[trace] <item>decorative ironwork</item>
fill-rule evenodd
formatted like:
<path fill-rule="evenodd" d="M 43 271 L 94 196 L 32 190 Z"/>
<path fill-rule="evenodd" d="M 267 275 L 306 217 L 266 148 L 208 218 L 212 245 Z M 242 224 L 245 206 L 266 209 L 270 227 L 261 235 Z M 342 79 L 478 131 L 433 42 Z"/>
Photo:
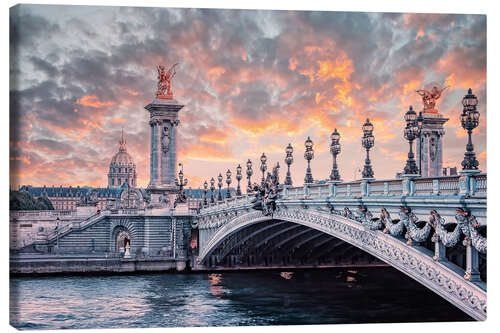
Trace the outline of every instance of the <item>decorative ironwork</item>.
<path fill-rule="evenodd" d="M 341 151 L 341 147 L 339 142 L 340 140 L 340 135 L 337 130 L 336 128 L 335 128 L 331 135 L 331 140 L 330 151 L 333 156 L 333 161 L 332 170 L 330 176 L 330 180 L 333 181 L 340 181 L 340 176 L 338 171 L 337 162 L 337 156 Z"/>
<path fill-rule="evenodd" d="M 305 142 L 305 150 L 304 157 L 307 161 L 308 165 L 306 172 L 305 178 L 304 180 L 306 184 L 312 184 L 314 181 L 311 170 L 310 165 L 310 161 L 314 158 L 313 141 L 312 141 L 309 136 Z"/>
<path fill-rule="evenodd" d="M 464 170 L 477 170 L 479 165 L 474 149 L 471 138 L 473 129 L 474 129 L 479 125 L 479 121 L 480 115 L 477 109 L 478 98 L 472 93 L 472 89 L 469 88 L 468 93 L 462 100 L 463 110 L 461 117 L 461 124 L 464 129 L 467 130 L 468 136 L 468 142 L 466 146 L 466 151 L 464 155 L 464 159 L 461 164 Z"/>
<path fill-rule="evenodd" d="M 372 135 L 374 126 L 371 123 L 368 118 L 362 128 L 363 132 L 362 142 L 362 146 L 366 149 L 366 156 L 364 168 L 362 172 L 362 177 L 367 179 L 374 178 L 374 173 L 372 168 L 370 159 L 369 155 L 369 151 L 374 145 L 374 136 Z"/>
<path fill-rule="evenodd" d="M 232 174 L 230 170 L 228 169 L 226 173 L 227 192 L 226 195 L 227 198 L 231 198 L 230 189 L 230 185 L 232 181 L 231 180 L 231 176 Z"/>
<path fill-rule="evenodd" d="M 222 190 L 221 189 L 223 184 L 222 181 L 223 181 L 223 177 L 221 173 L 220 172 L 217 178 L 218 178 L 218 186 L 219 190 L 217 199 L 219 200 L 217 201 L 222 201 L 223 199 L 221 193 Z"/>
<path fill-rule="evenodd" d="M 164 65 L 158 65 L 157 68 L 158 75 L 157 78 L 158 79 L 156 97 L 158 99 L 162 99 L 173 100 L 173 93 L 171 88 L 171 84 L 172 80 L 176 73 L 175 68 L 179 63 L 175 63 L 167 72 Z"/>
<path fill-rule="evenodd" d="M 215 181 L 213 177 L 212 177 L 210 181 L 210 191 L 211 191 L 210 195 L 211 199 L 210 197 L 210 202 L 213 203 L 215 202 L 214 194 L 215 192 Z"/>
<path fill-rule="evenodd" d="M 263 153 L 260 158 L 261 164 L 260 169 L 262 173 L 262 177 L 261 184 L 264 185 L 265 181 L 265 171 L 267 170 L 267 166 L 266 164 L 267 158 L 265 154 Z"/>
<path fill-rule="evenodd" d="M 236 169 L 236 178 L 238 185 L 237 184 L 236 196 L 240 196 L 242 195 L 240 186 L 240 182 L 242 178 L 242 168 L 240 164 L 239 163 Z"/>
<path fill-rule="evenodd" d="M 294 160 L 293 159 L 293 148 L 290 142 L 289 144 L 286 148 L 286 153 L 285 162 L 287 165 L 287 172 L 284 184 L 290 186 L 292 186 L 293 185 L 291 177 L 290 168 L 290 167 Z"/>
<path fill-rule="evenodd" d="M 184 179 L 183 171 L 183 167 L 182 163 L 179 163 L 180 170 L 178 174 L 178 180 L 176 177 L 175 181 L 175 185 L 179 187 L 179 191 L 177 196 L 174 202 L 174 209 L 178 203 L 186 203 L 187 201 L 187 197 L 185 193 L 184 188 L 187 184 L 189 179 L 185 178 Z"/>
<path fill-rule="evenodd" d="M 412 106 L 410 106 L 404 117 L 406 122 L 406 126 L 404 130 L 404 137 L 409 143 L 409 150 L 408 157 L 403 173 L 406 174 L 419 174 L 419 170 L 416 164 L 413 151 L 413 142 L 419 135 L 420 130 L 418 125 L 418 119 L 417 115 Z"/>
<path fill-rule="evenodd" d="M 253 175 L 252 164 L 251 160 L 249 158 L 246 164 L 247 167 L 246 172 L 248 182 L 247 189 L 247 193 L 249 193 L 252 191 L 251 176 Z"/>

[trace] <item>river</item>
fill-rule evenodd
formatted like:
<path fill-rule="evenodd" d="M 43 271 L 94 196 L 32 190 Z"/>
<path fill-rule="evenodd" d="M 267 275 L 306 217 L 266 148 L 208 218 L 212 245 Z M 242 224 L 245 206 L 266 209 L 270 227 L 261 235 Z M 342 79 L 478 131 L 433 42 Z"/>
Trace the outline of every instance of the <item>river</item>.
<path fill-rule="evenodd" d="M 363 323 L 413 322 L 428 321 L 463 321 L 472 319 L 440 297 L 391 267 L 373 267 L 369 268 L 348 268 L 283 271 L 251 271 L 177 274 L 173 273 L 99 276 L 11 277 L 10 282 L 10 321 L 15 328 L 22 329 L 103 328 L 205 326 L 216 326 Z"/>

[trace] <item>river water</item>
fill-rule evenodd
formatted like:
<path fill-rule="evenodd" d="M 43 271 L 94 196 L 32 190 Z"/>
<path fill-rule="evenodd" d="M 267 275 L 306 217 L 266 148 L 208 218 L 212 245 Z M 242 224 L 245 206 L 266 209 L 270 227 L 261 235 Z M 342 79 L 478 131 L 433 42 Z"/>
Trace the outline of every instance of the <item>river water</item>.
<path fill-rule="evenodd" d="M 441 321 L 473 320 L 440 297 L 394 269 L 387 267 L 371 268 L 345 268 L 289 271 L 255 271 L 181 274 L 168 273 L 156 274 L 101 276 L 15 277 L 10 279 L 10 321 L 15 328 L 23 329 L 102 328 L 265 325 L 311 324 Z"/>

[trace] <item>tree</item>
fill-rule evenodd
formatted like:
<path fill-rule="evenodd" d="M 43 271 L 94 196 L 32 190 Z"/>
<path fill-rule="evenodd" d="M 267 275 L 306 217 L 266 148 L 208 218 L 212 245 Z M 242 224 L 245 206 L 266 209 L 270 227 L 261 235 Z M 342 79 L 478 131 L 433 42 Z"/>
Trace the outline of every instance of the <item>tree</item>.
<path fill-rule="evenodd" d="M 40 197 L 35 200 L 28 192 L 24 191 L 10 191 L 10 210 L 54 210 L 53 206 L 49 199 L 45 196 Z"/>

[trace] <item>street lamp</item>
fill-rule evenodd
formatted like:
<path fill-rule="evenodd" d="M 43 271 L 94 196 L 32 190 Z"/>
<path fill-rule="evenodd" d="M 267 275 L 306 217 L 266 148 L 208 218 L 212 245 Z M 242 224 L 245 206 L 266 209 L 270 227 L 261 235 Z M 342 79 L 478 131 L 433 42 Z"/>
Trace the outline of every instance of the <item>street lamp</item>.
<path fill-rule="evenodd" d="M 215 201 L 214 197 L 215 189 L 215 181 L 213 177 L 212 177 L 210 181 L 210 186 L 211 194 L 210 192 L 211 200 L 210 198 L 211 203 L 214 203 Z"/>
<path fill-rule="evenodd" d="M 242 192 L 241 194 L 240 182 L 242 178 L 242 168 L 240 164 L 239 163 L 236 169 L 237 173 L 236 174 L 236 179 L 238 183 L 237 187 L 236 196 L 241 196 Z"/>
<path fill-rule="evenodd" d="M 464 159 L 461 163 L 463 170 L 478 170 L 479 163 L 475 156 L 474 147 L 472 143 L 471 137 L 473 129 L 479 125 L 479 119 L 480 115 L 476 108 L 478 101 L 477 97 L 473 94 L 471 89 L 469 88 L 467 96 L 466 94 L 462 101 L 463 108 L 463 112 L 461 116 L 461 124 L 464 129 L 468 131 L 468 142 L 466 146 L 466 151 L 464 155 Z"/>
<path fill-rule="evenodd" d="M 186 186 L 188 182 L 188 179 L 183 177 L 183 167 L 182 163 L 177 164 L 180 166 L 180 170 L 178 174 L 178 180 L 176 177 L 175 182 L 176 186 L 180 187 L 179 188 L 179 193 L 182 193 L 183 191 L 184 186 Z"/>
<path fill-rule="evenodd" d="M 418 174 L 419 170 L 416 165 L 416 162 L 414 158 L 413 148 L 413 141 L 419 134 L 418 119 L 417 115 L 412 106 L 410 106 L 408 111 L 405 113 L 404 118 L 406 122 L 406 126 L 404 130 L 404 138 L 409 141 L 409 149 L 408 158 L 406 164 L 404 168 L 403 174 L 414 175 Z"/>
<path fill-rule="evenodd" d="M 337 156 L 341 151 L 341 147 L 339 142 L 340 138 L 340 134 L 338 132 L 336 127 L 334 131 L 331 135 L 331 142 L 330 151 L 333 156 L 333 163 L 330 178 L 331 181 L 340 181 L 340 176 L 338 171 L 337 162 Z"/>
<path fill-rule="evenodd" d="M 266 172 L 267 168 L 266 164 L 267 158 L 264 153 L 263 153 L 260 159 L 261 160 L 261 164 L 260 169 L 262 173 L 262 181 L 261 179 L 262 186 L 265 182 L 265 178 L 264 176 L 265 174 L 265 170 Z"/>
<path fill-rule="evenodd" d="M 289 144 L 286 148 L 286 153 L 285 162 L 287 165 L 287 172 L 284 184 L 287 185 L 292 186 L 292 182 L 290 170 L 290 166 L 293 162 L 293 148 L 290 142 Z"/>
<path fill-rule="evenodd" d="M 223 184 L 222 181 L 223 181 L 223 177 L 221 173 L 220 172 L 217 178 L 218 178 L 218 184 L 219 190 L 218 197 L 218 201 L 222 201 L 221 189 Z"/>
<path fill-rule="evenodd" d="M 421 174 L 422 166 L 422 136 L 423 120 L 422 112 L 419 112 L 419 114 L 417 118 L 417 123 L 418 129 L 417 136 L 419 140 L 419 165 L 418 169 L 420 174 Z"/>
<path fill-rule="evenodd" d="M 204 188 L 204 204 L 206 207 L 207 203 L 207 198 L 208 186 L 208 182 L 205 180 L 203 184 Z"/>
<path fill-rule="evenodd" d="M 366 123 L 362 126 L 363 134 L 362 141 L 362 145 L 366 150 L 367 153 L 366 156 L 364 168 L 362 174 L 362 178 L 374 178 L 374 173 L 372 169 L 371 162 L 369 156 L 369 151 L 374 145 L 374 136 L 372 135 L 374 126 L 371 123 L 367 117 Z"/>
<path fill-rule="evenodd" d="M 229 187 L 231 183 L 231 171 L 228 169 L 226 173 L 227 192 L 226 197 L 229 198 L 231 197 L 230 193 L 230 189 Z"/>
<path fill-rule="evenodd" d="M 308 166 L 306 171 L 306 175 L 304 180 L 306 184 L 310 184 L 314 182 L 310 166 L 310 162 L 314 157 L 313 142 L 310 138 L 309 135 L 307 139 L 305 142 L 305 146 L 306 150 L 305 149 L 304 157 L 307 161 L 308 162 Z"/>
<path fill-rule="evenodd" d="M 252 167 L 252 163 L 250 159 L 249 158 L 246 164 L 247 168 L 246 173 L 248 181 L 247 193 L 248 193 L 252 192 L 251 177 L 253 173 Z"/>
<path fill-rule="evenodd" d="M 60 220 L 58 216 L 56 219 L 56 233 L 57 231 L 56 238 L 56 242 L 57 252 L 59 252 L 59 226 Z"/>

